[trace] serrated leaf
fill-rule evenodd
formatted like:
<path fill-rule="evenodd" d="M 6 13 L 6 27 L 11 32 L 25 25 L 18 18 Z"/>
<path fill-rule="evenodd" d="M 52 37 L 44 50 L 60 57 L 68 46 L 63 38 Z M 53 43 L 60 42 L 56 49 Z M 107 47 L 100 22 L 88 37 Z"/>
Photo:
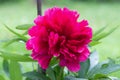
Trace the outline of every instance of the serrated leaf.
<path fill-rule="evenodd" d="M 5 60 L 4 58 L 3 63 L 3 69 L 7 76 L 9 77 L 9 64 L 8 60 Z"/>
<path fill-rule="evenodd" d="M 89 79 L 81 78 L 76 78 L 72 76 L 66 76 L 64 80 L 87 80 Z"/>
<path fill-rule="evenodd" d="M 89 59 L 84 62 L 81 62 L 80 64 L 81 68 L 79 72 L 78 73 L 78 77 L 81 78 L 85 78 L 90 66 L 90 60 Z"/>
<path fill-rule="evenodd" d="M 31 26 L 32 28 L 33 24 L 22 24 L 24 25 L 20 25 L 16 26 L 16 29 L 21 30 L 28 30 Z"/>
<path fill-rule="evenodd" d="M 55 75 L 55 74 L 52 68 L 48 68 L 46 71 L 46 73 L 47 73 L 49 78 L 52 80 L 56 80 Z"/>
<path fill-rule="evenodd" d="M 0 76 L 0 80 L 5 80 L 5 79 L 1 74 Z"/>
<path fill-rule="evenodd" d="M 10 60 L 9 69 L 10 75 L 10 79 L 13 80 L 22 80 L 22 73 L 21 72 L 19 63 L 15 61 Z"/>
<path fill-rule="evenodd" d="M 23 74 L 23 76 L 27 77 L 28 78 L 34 80 L 49 80 L 45 75 L 35 71 L 31 71 L 33 72 L 28 72 Z"/>
<path fill-rule="evenodd" d="M 11 53 L 0 51 L 1 54 L 2 52 L 1 57 L 3 57 L 5 59 L 12 60 L 20 62 L 34 62 L 34 60 L 33 60 L 29 57 L 24 55 L 14 54 L 16 53 Z"/>
<path fill-rule="evenodd" d="M 11 32 L 21 38 L 26 41 L 28 40 L 27 37 L 24 36 L 18 33 L 11 29 L 6 25 L 4 26 Z"/>

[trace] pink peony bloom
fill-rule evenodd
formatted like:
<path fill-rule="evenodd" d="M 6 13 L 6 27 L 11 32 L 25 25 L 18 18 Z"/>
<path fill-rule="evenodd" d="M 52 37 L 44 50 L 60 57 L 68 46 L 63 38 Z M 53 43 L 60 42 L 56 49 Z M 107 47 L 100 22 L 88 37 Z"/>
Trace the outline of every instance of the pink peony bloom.
<path fill-rule="evenodd" d="M 39 65 L 44 69 L 45 69 L 49 66 L 50 60 L 51 62 L 52 57 L 56 57 L 60 62 L 59 63 L 60 66 L 64 67 L 66 66 L 70 71 L 75 72 L 79 71 L 80 69 L 80 62 L 83 62 L 87 60 L 90 53 L 88 49 L 88 45 L 91 41 L 92 35 L 92 30 L 88 25 L 88 24 L 87 20 L 83 20 L 79 22 L 78 19 L 79 15 L 76 11 L 72 11 L 66 8 L 60 9 L 62 8 L 53 7 L 55 8 L 51 8 L 46 11 L 44 16 L 38 16 L 34 21 L 35 25 L 31 28 L 29 29 L 28 34 L 29 34 L 31 38 L 27 41 L 26 46 L 28 50 L 32 50 L 32 54 L 31 55 L 33 59 L 38 61 Z"/>

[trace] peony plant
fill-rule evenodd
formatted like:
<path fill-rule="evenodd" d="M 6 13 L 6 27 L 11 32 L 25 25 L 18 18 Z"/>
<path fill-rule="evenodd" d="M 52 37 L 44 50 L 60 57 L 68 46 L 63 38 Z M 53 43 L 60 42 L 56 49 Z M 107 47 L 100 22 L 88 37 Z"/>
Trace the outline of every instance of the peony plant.
<path fill-rule="evenodd" d="M 75 11 L 70 11 L 69 9 L 65 8 L 61 9 L 61 8 L 54 7 L 54 8 L 49 9 L 46 11 L 44 16 L 38 16 L 34 21 L 35 25 L 31 28 L 29 29 L 28 34 L 30 35 L 30 39 L 27 41 L 26 46 L 28 50 L 32 50 L 32 54 L 31 55 L 33 59 L 38 61 L 39 65 L 44 69 L 48 68 L 49 62 L 50 64 L 51 59 L 55 57 L 59 62 L 59 65 L 62 67 L 66 66 L 68 69 L 69 70 L 73 72 L 76 72 L 80 70 L 80 62 L 83 62 L 87 60 L 90 53 L 90 52 L 88 49 L 88 44 L 91 42 L 92 38 L 92 30 L 89 26 L 87 20 L 83 20 L 79 22 L 77 20 L 79 16 L 79 14 Z"/>
<path fill-rule="evenodd" d="M 120 70 L 120 64 L 115 62 L 117 61 L 111 58 L 107 60 L 99 63 L 99 59 L 98 52 L 94 49 L 92 47 L 100 43 L 100 40 L 104 38 L 114 31 L 117 27 L 114 28 L 106 33 L 102 31 L 107 28 L 105 26 L 94 33 L 93 33 L 92 29 L 89 25 L 87 20 L 84 20 L 78 21 L 79 15 L 77 11 L 69 10 L 68 8 L 64 8 L 54 7 L 47 10 L 46 10 L 43 16 L 39 15 L 37 17 L 34 21 L 34 24 L 26 24 L 17 26 L 16 29 L 21 30 L 25 31 L 24 32 L 23 34 L 21 34 L 11 29 L 6 25 L 5 26 L 7 29 L 16 35 L 15 38 L 12 39 L 5 42 L 5 46 L 9 46 L 11 43 L 16 42 L 21 42 L 26 45 L 26 50 L 31 50 L 30 54 L 23 53 L 25 54 L 23 55 L 17 54 L 13 54 L 4 50 L 0 50 L 0 57 L 3 58 L 3 67 L 6 74 L 10 80 L 119 80 L 118 78 L 109 76 L 110 73 Z M 28 72 L 23 72 L 20 67 L 22 66 L 20 62 L 28 62 L 35 63 L 37 62 L 39 64 L 33 64 L 38 67 Z M 0 75 L 0 80 L 5 80 L 3 76 Z M 26 32 L 29 32 L 27 36 Z"/>

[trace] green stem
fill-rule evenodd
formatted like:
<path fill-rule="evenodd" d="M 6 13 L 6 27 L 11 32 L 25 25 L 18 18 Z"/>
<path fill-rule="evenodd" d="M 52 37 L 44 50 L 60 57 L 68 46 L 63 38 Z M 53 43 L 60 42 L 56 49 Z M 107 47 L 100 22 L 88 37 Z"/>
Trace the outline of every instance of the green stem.
<path fill-rule="evenodd" d="M 42 0 L 36 0 L 37 6 L 37 15 L 42 15 Z M 40 72 L 41 70 L 39 69 L 42 69 L 42 73 L 45 75 L 46 75 L 46 70 L 45 70 L 41 68 L 40 67 L 38 64 L 38 72 Z"/>
<path fill-rule="evenodd" d="M 64 68 L 61 68 L 60 73 L 57 78 L 57 80 L 63 80 Z"/>

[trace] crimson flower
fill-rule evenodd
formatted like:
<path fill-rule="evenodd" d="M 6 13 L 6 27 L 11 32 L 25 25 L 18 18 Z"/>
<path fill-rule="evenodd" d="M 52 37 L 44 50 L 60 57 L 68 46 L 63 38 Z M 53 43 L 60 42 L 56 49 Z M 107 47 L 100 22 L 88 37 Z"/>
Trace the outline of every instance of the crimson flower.
<path fill-rule="evenodd" d="M 83 62 L 87 60 L 89 56 L 90 53 L 88 49 L 88 45 L 91 41 L 92 35 L 92 30 L 89 26 L 87 20 L 78 21 L 79 14 L 75 11 L 72 11 L 66 8 L 61 9 L 63 8 L 54 7 L 47 10 L 43 16 L 38 16 L 34 21 L 35 25 L 31 28 L 29 29 L 28 34 L 30 35 L 30 39 L 28 40 L 26 44 L 26 48 L 29 50 L 32 50 L 32 54 L 31 55 L 33 59 L 38 61 L 39 65 L 44 69 L 48 68 L 50 62 L 53 57 L 56 57 L 59 61 L 59 65 L 63 67 L 67 66 L 65 67 L 69 68 L 67 69 L 73 72 L 76 72 L 80 70 L 80 62 Z"/>

